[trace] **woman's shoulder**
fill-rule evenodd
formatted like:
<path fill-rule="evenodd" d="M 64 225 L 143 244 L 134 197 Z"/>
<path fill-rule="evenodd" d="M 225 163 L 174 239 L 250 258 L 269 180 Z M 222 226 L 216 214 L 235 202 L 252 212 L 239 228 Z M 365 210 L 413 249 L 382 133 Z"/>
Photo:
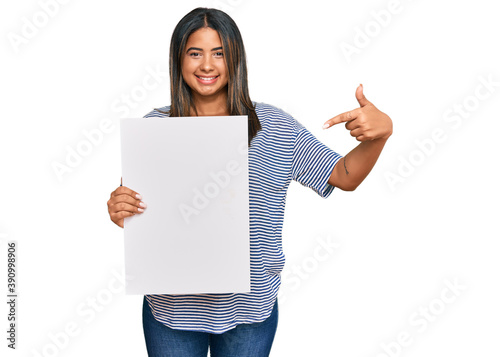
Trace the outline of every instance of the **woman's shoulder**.
<path fill-rule="evenodd" d="M 292 116 L 285 111 L 280 108 L 270 104 L 261 102 L 254 102 L 255 106 L 255 110 L 258 117 L 261 122 L 284 123 L 288 124 L 292 124 L 296 120 Z"/>
<path fill-rule="evenodd" d="M 166 106 L 159 108 L 155 108 L 147 114 L 143 117 L 145 118 L 158 117 L 167 117 L 170 109 L 170 106 Z"/>
<path fill-rule="evenodd" d="M 273 114 L 279 114 L 288 116 L 289 115 L 285 111 L 278 107 L 267 103 L 261 102 L 253 102 L 253 103 L 255 107 L 256 111 L 272 113 Z"/>

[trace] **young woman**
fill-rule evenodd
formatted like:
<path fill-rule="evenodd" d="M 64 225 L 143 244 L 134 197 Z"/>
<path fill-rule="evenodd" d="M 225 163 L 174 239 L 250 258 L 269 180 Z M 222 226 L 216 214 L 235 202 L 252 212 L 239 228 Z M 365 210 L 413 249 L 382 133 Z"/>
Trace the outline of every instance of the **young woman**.
<path fill-rule="evenodd" d="M 143 306 L 143 326 L 149 356 L 206 356 L 209 348 L 212 356 L 269 356 L 277 325 L 278 315 L 277 297 L 284 260 L 281 238 L 286 192 L 292 179 L 314 190 L 322 197 L 327 198 L 335 187 L 345 190 L 354 190 L 370 172 L 392 130 L 392 120 L 365 98 L 361 84 L 355 91 L 360 107 L 327 120 L 324 128 L 343 122 L 352 136 L 362 143 L 343 157 L 321 143 L 302 125 L 287 113 L 270 105 L 252 102 L 248 93 L 246 59 L 241 35 L 234 21 L 225 13 L 216 9 L 197 8 L 185 16 L 177 25 L 172 35 L 170 52 L 171 105 L 151 111 L 146 117 L 163 117 L 248 115 L 250 217 L 251 294 L 145 295 Z M 111 221 L 123 228 L 124 218 L 144 212 L 146 206 L 139 193 L 121 185 L 111 195 L 108 206 Z"/>

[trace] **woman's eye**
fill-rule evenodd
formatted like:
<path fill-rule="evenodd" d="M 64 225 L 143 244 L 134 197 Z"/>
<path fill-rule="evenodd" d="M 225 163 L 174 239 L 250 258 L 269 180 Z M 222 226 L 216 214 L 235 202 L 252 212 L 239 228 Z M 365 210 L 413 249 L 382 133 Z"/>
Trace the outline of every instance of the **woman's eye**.
<path fill-rule="evenodd" d="M 198 57 L 202 55 L 199 53 L 193 52 L 188 55 L 192 57 Z"/>
<path fill-rule="evenodd" d="M 223 52 L 216 52 L 214 55 L 217 57 L 223 57 Z"/>

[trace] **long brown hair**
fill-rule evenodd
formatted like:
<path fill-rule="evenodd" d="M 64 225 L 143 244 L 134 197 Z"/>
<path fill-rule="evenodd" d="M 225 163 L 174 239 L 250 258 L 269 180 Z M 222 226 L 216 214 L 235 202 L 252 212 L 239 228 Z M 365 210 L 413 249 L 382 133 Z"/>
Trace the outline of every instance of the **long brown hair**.
<path fill-rule="evenodd" d="M 192 107 L 196 110 L 190 88 L 183 79 L 181 66 L 186 44 L 190 35 L 199 29 L 208 27 L 218 32 L 221 40 L 228 72 L 228 86 L 227 107 L 230 115 L 248 115 L 248 146 L 261 127 L 260 123 L 249 95 L 248 86 L 246 56 L 241 35 L 237 26 L 233 19 L 223 11 L 209 8 L 196 8 L 182 18 L 174 30 L 171 38 L 169 63 L 170 72 L 171 105 L 167 115 L 175 117 L 189 116 Z"/>

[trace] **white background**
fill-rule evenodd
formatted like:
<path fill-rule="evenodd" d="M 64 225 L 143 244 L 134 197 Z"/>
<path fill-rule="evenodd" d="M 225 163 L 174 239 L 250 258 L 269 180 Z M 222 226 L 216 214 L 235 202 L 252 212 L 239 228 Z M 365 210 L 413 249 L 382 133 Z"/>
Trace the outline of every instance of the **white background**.
<path fill-rule="evenodd" d="M 19 254 L 18 356 L 146 356 L 141 319 L 142 296 L 124 296 L 123 286 L 115 276 L 123 271 L 123 232 L 109 220 L 106 202 L 120 180 L 118 119 L 143 116 L 153 108 L 169 104 L 168 78 L 159 76 L 154 89 L 140 90 L 151 70 L 167 71 L 169 42 L 174 26 L 187 12 L 199 5 L 226 9 L 240 27 L 248 56 L 251 99 L 279 106 L 298 119 L 323 142 L 343 155 L 358 144 L 341 125 L 324 131 L 320 127 L 329 118 L 358 106 L 354 94 L 357 84 L 364 84 L 366 97 L 394 120 L 394 132 L 372 173 L 354 193 L 337 190 L 326 200 L 294 181 L 289 188 L 283 238 L 287 260 L 280 297 L 280 321 L 271 356 L 450 356 L 499 355 L 500 290 L 498 283 L 498 159 L 500 56 L 498 41 L 500 23 L 490 1 L 400 1 L 396 13 L 383 17 L 391 8 L 389 0 L 365 1 L 182 1 L 71 1 L 44 11 L 39 1 L 2 2 L 0 13 L 2 30 L 0 79 L 2 95 L 0 141 L 2 202 L 0 212 L 2 294 L 6 294 L 6 241 L 18 240 Z M 108 118 L 113 125 L 92 150 L 59 179 L 53 168 L 55 162 L 66 165 L 67 152 L 85 144 L 84 131 L 96 130 Z M 445 290 L 447 303 L 440 298 L 447 281 L 464 287 L 454 295 Z M 0 326 L 5 332 L 7 324 L 6 304 L 2 303 Z M 350 56 L 343 53 L 342 46 L 355 46 L 356 37 L 359 50 Z M 480 78 L 498 83 L 489 90 L 480 87 Z M 441 130 L 441 142 L 429 145 L 434 130 Z M 328 241 L 329 236 L 337 248 L 326 250 L 317 240 Z M 76 336 L 65 337 L 61 334 L 68 325 L 76 330 Z M 1 355 L 7 350 L 6 333 L 2 332 Z M 405 330 L 404 346 L 395 342 Z M 431 309 L 426 319 L 421 315 L 424 308 Z M 401 177 L 390 185 L 389 175 Z M 392 347 L 391 354 L 384 352 L 383 345 Z M 122 100 L 126 95 L 133 99 L 127 105 Z M 13 46 L 13 37 L 25 39 Z M 416 142 L 427 143 L 424 151 Z"/>

